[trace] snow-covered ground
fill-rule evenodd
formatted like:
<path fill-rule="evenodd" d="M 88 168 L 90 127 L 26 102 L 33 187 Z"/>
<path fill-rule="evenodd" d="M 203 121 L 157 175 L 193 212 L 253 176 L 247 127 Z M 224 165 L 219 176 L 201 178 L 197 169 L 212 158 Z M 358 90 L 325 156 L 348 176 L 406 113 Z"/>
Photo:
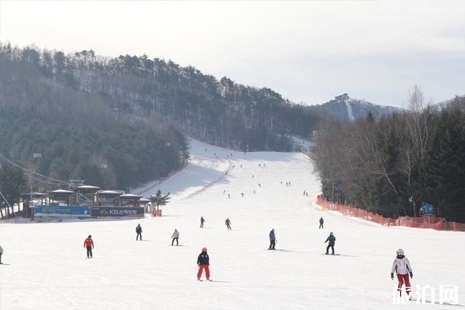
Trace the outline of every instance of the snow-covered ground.
<path fill-rule="evenodd" d="M 193 142 L 190 162 L 187 168 L 143 194 L 147 197 L 159 190 L 172 193 L 171 202 L 163 208 L 163 216 L 133 220 L 54 222 L 50 223 L 0 223 L 0 244 L 4 250 L 0 267 L 0 309 L 69 310 L 95 309 L 102 310 L 216 309 L 378 309 L 451 308 L 455 306 L 439 304 L 442 289 L 447 292 L 448 302 L 463 307 L 465 303 L 465 234 L 461 232 L 448 232 L 397 227 L 384 227 L 329 211 L 324 212 L 314 203 L 321 188 L 310 161 L 306 156 L 296 153 L 242 153 Z M 396 283 L 390 279 L 391 264 L 399 247 L 403 248 L 414 269 L 413 287 L 420 293 L 434 290 L 436 305 L 393 304 L 393 289 Z M 196 259 L 202 248 L 207 246 L 210 257 L 212 282 L 196 281 Z M 326 256 L 324 242 L 331 230 L 337 238 L 336 251 L 341 256 Z M 94 259 L 86 259 L 83 241 L 91 233 L 95 242 Z M 268 251 L 268 233 L 274 227 L 279 251 Z M 179 230 L 181 247 L 171 246 L 170 236 L 175 228 Z M 136 241 L 135 227 L 139 222 L 143 228 L 143 241 Z M 318 229 L 318 220 L 322 215 L 326 221 L 324 229 Z M 232 230 L 227 230 L 224 222 L 227 217 L 232 221 Z M 205 228 L 198 228 L 201 215 L 206 219 Z M 459 299 L 451 300 L 456 291 Z"/>

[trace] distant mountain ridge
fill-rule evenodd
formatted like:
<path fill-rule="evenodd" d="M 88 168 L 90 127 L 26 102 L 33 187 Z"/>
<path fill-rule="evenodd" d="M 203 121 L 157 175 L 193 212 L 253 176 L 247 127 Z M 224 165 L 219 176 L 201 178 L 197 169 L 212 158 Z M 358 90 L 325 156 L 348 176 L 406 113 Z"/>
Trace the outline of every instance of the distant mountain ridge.
<path fill-rule="evenodd" d="M 365 117 L 370 110 L 373 116 L 377 119 L 385 115 L 403 111 L 403 109 L 387 106 L 382 106 L 371 103 L 365 100 L 350 98 L 348 94 L 344 93 L 325 103 L 320 105 L 311 106 L 310 109 L 315 113 L 330 116 L 342 120 L 353 121 L 358 118 Z"/>

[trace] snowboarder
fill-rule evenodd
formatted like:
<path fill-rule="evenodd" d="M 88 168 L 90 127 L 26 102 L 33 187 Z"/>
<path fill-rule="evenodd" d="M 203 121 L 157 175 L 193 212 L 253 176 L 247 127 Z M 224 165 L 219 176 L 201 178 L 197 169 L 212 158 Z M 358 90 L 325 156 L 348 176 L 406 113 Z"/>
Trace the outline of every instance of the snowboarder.
<path fill-rule="evenodd" d="M 203 272 L 204 269 L 205 271 L 207 281 L 208 280 L 210 280 L 209 260 L 209 256 L 207 252 L 207 248 L 205 247 L 204 247 L 199 255 L 197 259 L 197 264 L 199 267 L 197 274 L 197 279 L 200 280 Z"/>
<path fill-rule="evenodd" d="M 227 227 L 228 230 L 231 230 L 232 229 L 230 225 L 231 225 L 231 222 L 228 217 L 225 221 L 225 223 Z"/>
<path fill-rule="evenodd" d="M 200 228 L 203 228 L 204 226 L 205 218 L 204 220 L 203 216 L 201 216 L 200 223 Z"/>
<path fill-rule="evenodd" d="M 319 229 L 323 229 L 324 224 L 324 220 L 322 216 L 319 221 L 319 225 L 320 223 L 319 228 Z"/>
<path fill-rule="evenodd" d="M 3 253 L 3 249 L 0 245 L 0 264 L 4 264 L 1 262 L 1 257 Z"/>
<path fill-rule="evenodd" d="M 275 250 L 276 238 L 274 229 L 272 229 L 269 234 L 269 238 L 270 242 L 269 249 L 267 250 Z"/>
<path fill-rule="evenodd" d="M 176 244 L 178 247 L 179 243 L 178 241 L 179 237 L 179 231 L 178 233 L 177 229 L 175 229 L 171 237 L 172 239 L 171 247 L 172 246 L 174 245 L 174 241 L 176 241 Z"/>
<path fill-rule="evenodd" d="M 94 243 L 90 234 L 86 240 L 85 238 L 84 244 L 84 248 L 88 249 L 87 250 L 87 258 L 92 258 L 92 250 L 94 247 Z"/>
<path fill-rule="evenodd" d="M 330 254 L 334 255 L 334 247 L 336 239 L 336 238 L 333 233 L 334 232 L 330 232 L 330 234 L 327 238 L 325 242 L 325 243 L 328 242 L 328 246 L 326 248 L 326 255 L 329 254 L 329 250 L 331 247 L 332 253 Z"/>
<path fill-rule="evenodd" d="M 410 263 L 408 259 L 404 254 L 403 248 L 396 251 L 397 256 L 394 260 L 391 271 L 391 279 L 394 279 L 394 273 L 398 274 L 397 275 L 398 283 L 398 291 L 400 295 L 402 286 L 404 284 L 407 295 L 410 295 L 411 291 L 411 286 L 409 276 L 410 274 L 410 278 L 413 278 L 413 271 Z"/>
<path fill-rule="evenodd" d="M 142 240 L 142 228 L 140 224 L 138 224 L 136 228 L 136 240 L 140 240 L 138 239 Z"/>

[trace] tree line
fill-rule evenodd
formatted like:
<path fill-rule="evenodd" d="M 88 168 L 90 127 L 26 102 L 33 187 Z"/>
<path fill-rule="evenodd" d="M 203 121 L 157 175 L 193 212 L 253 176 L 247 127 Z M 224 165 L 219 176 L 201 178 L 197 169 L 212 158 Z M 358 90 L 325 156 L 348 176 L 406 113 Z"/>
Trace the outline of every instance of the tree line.
<path fill-rule="evenodd" d="M 118 101 L 110 101 L 107 97 L 71 87 L 74 79 L 71 73 L 65 70 L 69 60 L 60 52 L 50 54 L 46 52 L 40 53 L 32 48 L 16 49 L 1 45 L 0 50 L 0 129 L 1 134 L 0 153 L 0 190 L 12 204 L 18 201 L 17 189 L 25 192 L 30 190 L 31 175 L 35 175 L 32 181 L 34 191 L 45 191 L 66 187 L 69 180 L 82 180 L 87 184 L 98 186 L 102 188 L 127 190 L 155 179 L 163 178 L 184 165 L 189 156 L 189 147 L 187 137 L 175 126 L 152 119 L 141 118 L 134 114 L 122 112 L 118 105 L 125 106 Z M 23 177 L 19 178 L 9 168 L 19 169 Z M 0 199 L 3 207 L 6 202 Z"/>
<path fill-rule="evenodd" d="M 367 117 L 351 122 L 328 122 L 321 124 L 315 138 L 316 145 L 314 149 L 315 165 L 321 177 L 322 189 L 324 195 L 327 199 L 344 203 L 348 203 L 387 217 L 410 216 L 418 216 L 421 203 L 426 201 L 439 210 L 439 215 L 450 221 L 465 222 L 465 98 L 457 97 L 445 106 L 434 106 L 426 103 L 421 89 L 416 85 L 410 93 L 408 111 L 393 114 L 376 119 L 368 112 Z"/>
<path fill-rule="evenodd" d="M 82 180 L 86 183 L 104 188 L 127 190 L 154 179 L 161 178 L 181 167 L 189 157 L 187 135 L 217 145 L 245 151 L 269 150 L 289 151 L 295 148 L 290 135 L 308 136 L 316 124 L 316 116 L 301 106 L 293 104 L 268 88 L 257 89 L 239 84 L 225 77 L 220 80 L 201 72 L 192 66 L 182 67 L 170 60 L 128 55 L 111 58 L 97 55 L 92 49 L 66 54 L 61 51 L 41 49 L 33 45 L 22 48 L 0 43 L 0 129 L 2 142 L 0 146 L 0 162 L 3 168 L 10 166 L 22 172 L 24 182 L 19 181 L 15 186 L 24 192 L 30 190 L 32 182 L 34 191 L 45 191 L 67 186 L 67 180 Z M 10 191 L 3 184 L 0 191 Z M 8 174 L 12 171 L 2 170 Z"/>
<path fill-rule="evenodd" d="M 19 80 L 14 78 L 16 88 L 22 88 L 25 83 L 32 83 L 43 92 L 47 91 L 43 85 L 36 85 L 38 80 L 47 81 L 48 88 L 62 87 L 62 91 L 77 93 L 105 102 L 108 109 L 117 116 L 129 114 L 153 121 L 172 124 L 194 138 L 221 146 L 241 150 L 258 151 L 263 150 L 286 151 L 293 150 L 294 146 L 290 135 L 306 137 L 315 129 L 319 117 L 311 109 L 291 102 L 269 88 L 256 88 L 239 84 L 224 76 L 219 80 L 209 74 L 204 74 L 193 66 L 182 67 L 170 60 L 155 58 L 151 59 L 146 55 L 138 56 L 122 55 L 115 57 L 98 56 L 92 49 L 66 54 L 61 51 L 41 49 L 33 45 L 22 48 L 14 47 L 9 44 L 0 44 L 0 55 L 3 59 L 2 68 L 6 75 L 14 77 L 28 70 L 28 77 L 23 77 Z"/>

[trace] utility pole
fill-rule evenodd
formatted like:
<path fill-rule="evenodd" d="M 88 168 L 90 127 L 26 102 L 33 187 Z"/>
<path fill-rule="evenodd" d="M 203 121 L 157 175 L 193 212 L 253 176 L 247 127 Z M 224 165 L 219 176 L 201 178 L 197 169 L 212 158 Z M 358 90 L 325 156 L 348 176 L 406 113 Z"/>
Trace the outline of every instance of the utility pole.
<path fill-rule="evenodd" d="M 104 163 L 102 164 L 100 164 L 99 167 L 102 171 L 103 179 L 103 189 L 106 189 L 106 171 L 108 167 L 108 165 Z"/>

